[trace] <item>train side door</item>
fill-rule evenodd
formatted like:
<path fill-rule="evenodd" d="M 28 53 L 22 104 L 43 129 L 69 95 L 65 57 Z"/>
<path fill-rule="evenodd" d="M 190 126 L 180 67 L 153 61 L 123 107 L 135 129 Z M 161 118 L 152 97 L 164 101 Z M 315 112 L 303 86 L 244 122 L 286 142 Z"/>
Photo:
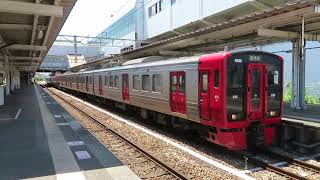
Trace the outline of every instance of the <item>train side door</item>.
<path fill-rule="evenodd" d="M 247 92 L 247 105 L 248 119 L 251 120 L 258 120 L 265 117 L 267 105 L 267 72 L 266 65 L 262 64 L 250 64 L 248 65 L 247 74 L 247 81 L 248 85 Z"/>
<path fill-rule="evenodd" d="M 123 100 L 127 100 L 128 102 L 129 98 L 129 79 L 128 74 L 122 74 L 122 92 Z"/>
<path fill-rule="evenodd" d="M 102 75 L 97 76 L 99 77 L 99 95 L 103 95 L 103 84 Z"/>
<path fill-rule="evenodd" d="M 79 76 L 76 76 L 76 88 L 79 89 Z"/>
<path fill-rule="evenodd" d="M 85 80 L 85 86 L 87 93 L 89 90 L 89 77 L 88 76 L 84 76 L 86 77 Z"/>
<path fill-rule="evenodd" d="M 186 112 L 186 95 L 185 90 L 186 92 L 185 85 L 185 72 L 181 71 L 182 72 L 170 72 L 170 101 L 171 111 L 176 112 L 183 114 L 187 113 Z"/>
<path fill-rule="evenodd" d="M 199 100 L 200 114 L 201 120 L 210 120 L 210 84 L 209 86 L 210 80 L 210 74 L 209 70 L 199 70 Z"/>

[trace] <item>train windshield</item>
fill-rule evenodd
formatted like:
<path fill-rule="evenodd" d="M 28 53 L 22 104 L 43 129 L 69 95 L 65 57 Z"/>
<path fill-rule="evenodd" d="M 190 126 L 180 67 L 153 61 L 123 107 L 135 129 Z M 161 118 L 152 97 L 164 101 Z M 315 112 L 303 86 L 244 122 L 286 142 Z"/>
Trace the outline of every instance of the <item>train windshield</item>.
<path fill-rule="evenodd" d="M 258 52 L 241 52 L 239 53 L 235 53 L 228 59 L 227 66 L 227 116 L 229 120 L 234 121 L 239 120 L 243 120 L 247 112 L 246 105 L 246 90 L 247 86 L 246 77 L 246 69 L 248 68 L 248 64 L 255 63 L 261 63 L 267 65 L 268 77 L 268 84 L 267 113 L 267 117 L 276 117 L 280 116 L 281 112 L 282 88 L 282 61 L 279 60 L 277 56 L 270 54 Z"/>

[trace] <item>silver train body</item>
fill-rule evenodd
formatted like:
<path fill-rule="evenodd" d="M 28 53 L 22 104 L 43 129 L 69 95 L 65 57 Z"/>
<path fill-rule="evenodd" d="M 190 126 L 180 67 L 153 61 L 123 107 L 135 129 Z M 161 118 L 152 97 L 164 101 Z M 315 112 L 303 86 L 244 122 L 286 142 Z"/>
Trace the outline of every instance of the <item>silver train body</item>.
<path fill-rule="evenodd" d="M 142 108 L 182 118 L 200 123 L 198 103 L 198 80 L 198 74 L 199 56 L 195 57 L 180 58 L 160 61 L 122 66 L 111 68 L 68 74 L 59 76 L 59 86 L 76 91 L 104 98 Z M 186 101 L 186 114 L 172 112 L 170 104 L 170 71 L 184 71 L 186 80 L 185 85 L 186 93 L 185 91 Z M 123 100 L 122 90 L 123 86 L 122 79 L 122 74 L 128 74 L 129 82 L 129 93 L 130 101 Z M 161 88 L 160 92 L 153 92 L 153 75 L 160 75 L 160 79 Z M 149 90 L 142 90 L 142 81 L 141 77 L 149 74 L 150 80 Z M 133 76 L 140 76 L 140 90 L 135 90 L 133 87 Z M 116 76 L 119 78 L 116 86 L 112 87 L 109 87 L 109 77 L 114 77 Z M 103 84 L 102 89 L 99 89 L 99 75 Z M 86 82 L 88 82 L 88 87 L 86 87 Z"/>

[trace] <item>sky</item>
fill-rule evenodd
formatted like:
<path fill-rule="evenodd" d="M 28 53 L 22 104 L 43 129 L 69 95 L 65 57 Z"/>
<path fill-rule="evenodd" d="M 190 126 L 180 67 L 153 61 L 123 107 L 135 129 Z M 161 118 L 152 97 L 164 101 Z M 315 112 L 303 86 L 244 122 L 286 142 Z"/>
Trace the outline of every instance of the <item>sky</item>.
<path fill-rule="evenodd" d="M 71 35 L 94 36 L 101 32 L 110 24 L 123 14 L 134 5 L 135 0 L 77 0 L 77 2 L 70 14 L 60 33 L 62 35 Z"/>

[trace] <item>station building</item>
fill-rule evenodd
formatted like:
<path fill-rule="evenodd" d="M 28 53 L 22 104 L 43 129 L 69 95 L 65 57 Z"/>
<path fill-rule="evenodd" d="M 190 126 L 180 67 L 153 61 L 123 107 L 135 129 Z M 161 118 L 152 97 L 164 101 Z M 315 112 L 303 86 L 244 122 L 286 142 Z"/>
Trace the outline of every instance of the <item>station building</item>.
<path fill-rule="evenodd" d="M 133 0 L 128 2 L 124 12 L 118 13 L 112 16 L 112 23 L 107 25 L 103 31 L 96 36 L 100 38 L 109 38 L 120 39 L 119 41 L 113 41 L 106 39 L 104 50 L 106 56 L 120 53 L 120 50 L 124 51 L 139 47 L 144 44 L 151 43 L 163 39 L 186 33 L 224 22 L 231 19 L 284 4 L 294 0 L 280 0 L 270 2 L 266 0 L 223 0 L 219 1 L 205 0 Z M 117 43 L 122 45 L 126 41 L 121 41 L 121 39 L 132 39 L 137 40 L 134 42 L 130 42 L 126 44 L 126 48 L 117 47 Z"/>

